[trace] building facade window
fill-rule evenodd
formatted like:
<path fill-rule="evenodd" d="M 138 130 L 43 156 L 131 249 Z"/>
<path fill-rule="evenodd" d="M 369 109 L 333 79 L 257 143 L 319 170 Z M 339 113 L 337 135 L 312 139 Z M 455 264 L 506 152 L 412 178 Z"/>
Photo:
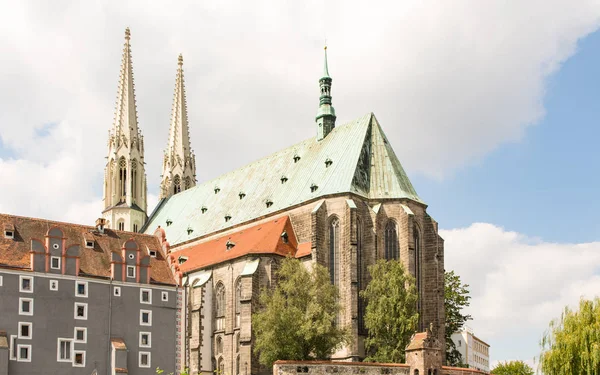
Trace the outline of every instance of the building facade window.
<path fill-rule="evenodd" d="M 17 356 L 18 354 L 17 360 L 21 362 L 31 362 L 31 355 L 32 357 L 31 349 L 31 345 L 24 345 L 21 344 L 17 345 Z"/>
<path fill-rule="evenodd" d="M 359 294 L 358 299 L 357 313 L 358 317 L 358 334 L 365 334 L 366 332 L 364 320 L 365 310 L 365 303 L 364 299 L 360 296 L 360 292 L 364 289 L 364 267 L 363 240 L 363 227 L 360 218 L 357 221 L 357 236 L 356 238 L 357 242 L 356 247 L 357 257 L 357 265 L 356 263 L 357 271 L 357 290 Z"/>
<path fill-rule="evenodd" d="M 414 270 L 415 284 L 417 292 L 418 299 L 417 300 L 417 310 L 419 314 L 419 327 L 422 332 L 423 326 L 423 322 L 421 317 L 422 297 L 422 292 L 421 259 L 421 246 L 419 234 L 416 226 L 413 230 L 414 254 Z"/>
<path fill-rule="evenodd" d="M 330 220 L 329 229 L 329 262 L 330 280 L 333 285 L 339 286 L 339 255 L 340 233 L 340 223 L 338 218 L 336 216 Z"/>
<path fill-rule="evenodd" d="M 144 368 L 150 368 L 151 366 L 151 353 L 149 352 L 140 352 L 139 355 L 139 367 Z"/>
<path fill-rule="evenodd" d="M 126 190 L 127 168 L 127 164 L 125 158 L 121 158 L 119 161 L 119 191 L 120 201 L 121 203 L 126 201 Z"/>
<path fill-rule="evenodd" d="M 71 362 L 72 360 L 72 348 L 73 348 L 71 339 L 62 338 L 58 338 L 57 341 L 58 341 L 57 348 L 57 361 L 62 362 Z"/>
<path fill-rule="evenodd" d="M 58 280 L 50 280 L 49 283 L 49 289 L 52 291 L 57 291 L 58 289 Z"/>
<path fill-rule="evenodd" d="M 140 325 L 147 326 L 151 326 L 152 324 L 152 311 L 148 310 L 140 310 Z"/>
<path fill-rule="evenodd" d="M 34 283 L 33 277 L 27 276 L 20 276 L 20 292 L 27 293 L 33 293 L 33 289 Z"/>
<path fill-rule="evenodd" d="M 241 326 L 241 298 L 242 286 L 241 279 L 238 279 L 235 289 L 235 327 L 238 328 Z"/>
<path fill-rule="evenodd" d="M 125 225 L 124 220 L 123 222 L 122 220 L 117 223 L 117 229 L 121 231 L 124 231 L 125 229 Z"/>
<path fill-rule="evenodd" d="M 87 298 L 88 296 L 88 284 L 87 282 L 79 281 L 77 283 L 76 281 L 75 291 L 75 295 L 78 297 L 83 297 Z"/>
<path fill-rule="evenodd" d="M 32 339 L 32 323 L 30 322 L 19 322 L 18 325 L 18 338 L 21 339 Z"/>
<path fill-rule="evenodd" d="M 225 312 L 226 308 L 225 303 L 225 288 L 223 283 L 219 282 L 215 289 L 215 297 L 214 320 L 215 324 L 214 326 L 216 331 L 220 331 L 224 329 Z"/>
<path fill-rule="evenodd" d="M 142 289 L 144 288 L 140 289 L 140 303 L 147 304 L 151 304 L 152 302 L 152 291 L 149 289 Z"/>
<path fill-rule="evenodd" d="M 130 278 L 135 278 L 136 276 L 136 270 L 135 266 L 127 266 L 127 277 Z"/>
<path fill-rule="evenodd" d="M 151 333 L 149 332 L 140 332 L 139 337 L 139 345 L 140 347 L 149 348 L 151 347 Z"/>
<path fill-rule="evenodd" d="M 85 367 L 86 359 L 86 352 L 82 350 L 74 350 L 73 353 L 73 366 L 76 367 Z"/>
<path fill-rule="evenodd" d="M 87 343 L 87 328 L 85 327 L 75 327 L 74 330 L 74 341 L 77 343 Z"/>
<path fill-rule="evenodd" d="M 87 311 L 88 313 L 87 307 L 87 303 L 80 303 L 76 302 L 74 305 L 75 309 L 74 316 L 75 319 L 82 320 L 87 320 Z"/>
<path fill-rule="evenodd" d="M 174 177 L 173 184 L 173 193 L 176 194 L 180 192 L 181 192 L 181 180 L 178 174 Z"/>
<path fill-rule="evenodd" d="M 162 291 L 161 294 L 161 300 L 165 302 L 168 301 L 168 292 L 164 291 Z"/>
<path fill-rule="evenodd" d="M 51 269 L 60 269 L 61 259 L 60 257 L 56 257 L 52 256 L 51 259 L 50 265 Z"/>
<path fill-rule="evenodd" d="M 385 252 L 385 260 L 397 260 L 399 257 L 397 226 L 393 220 L 389 220 L 387 224 L 386 224 L 384 236 L 385 244 L 384 248 Z"/>
<path fill-rule="evenodd" d="M 19 315 L 25 315 L 29 316 L 33 315 L 33 308 L 34 300 L 31 298 L 19 298 Z"/>
<path fill-rule="evenodd" d="M 121 287 L 117 286 L 116 285 L 113 289 L 113 292 L 114 296 L 118 296 L 117 297 L 121 296 Z"/>

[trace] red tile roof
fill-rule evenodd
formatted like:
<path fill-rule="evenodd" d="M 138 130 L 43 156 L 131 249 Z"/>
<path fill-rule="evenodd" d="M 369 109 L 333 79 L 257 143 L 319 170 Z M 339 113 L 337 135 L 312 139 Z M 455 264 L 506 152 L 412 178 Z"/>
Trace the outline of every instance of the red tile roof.
<path fill-rule="evenodd" d="M 214 239 L 191 246 L 178 251 L 175 247 L 170 255 L 175 261 L 181 256 L 188 257 L 186 261 L 179 266 L 181 271 L 185 273 L 251 254 L 274 254 L 282 256 L 295 256 L 298 248 L 298 244 L 289 217 L 285 216 L 277 219 L 258 224 L 239 231 L 221 236 Z M 287 243 L 282 236 L 283 232 L 287 233 Z M 230 245 L 229 250 L 227 246 L 228 241 Z"/>
<path fill-rule="evenodd" d="M 111 342 L 113 346 L 116 350 L 126 350 L 127 348 L 125 343 L 123 339 L 119 338 L 111 338 Z"/>
<path fill-rule="evenodd" d="M 131 238 L 136 242 L 142 251 L 157 250 L 157 258 L 150 258 L 151 283 L 175 285 L 176 282 L 166 260 L 162 255 L 161 245 L 157 237 L 144 234 L 106 229 L 104 234 L 99 233 L 95 227 L 40 219 L 0 214 L 0 227 L 14 226 L 14 239 L 8 239 L 4 237 L 4 233 L 0 233 L 0 267 L 30 269 L 31 265 L 30 254 L 32 239 L 44 241 L 46 235 L 51 228 L 58 228 L 63 232 L 67 247 L 76 244 L 80 245 L 80 275 L 94 277 L 110 278 L 111 274 L 110 264 L 112 252 L 120 252 L 124 243 Z M 84 239 L 93 239 L 95 248 L 85 248 Z"/>
<path fill-rule="evenodd" d="M 295 255 L 296 258 L 301 258 L 306 256 L 310 256 L 312 254 L 311 250 L 312 243 L 310 242 L 306 242 L 298 244 L 298 250 Z"/>

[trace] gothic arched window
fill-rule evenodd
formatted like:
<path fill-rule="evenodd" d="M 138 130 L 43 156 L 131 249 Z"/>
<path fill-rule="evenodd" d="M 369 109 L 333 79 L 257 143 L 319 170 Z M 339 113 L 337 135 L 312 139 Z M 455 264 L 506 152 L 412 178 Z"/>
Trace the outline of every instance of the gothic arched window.
<path fill-rule="evenodd" d="M 126 198 L 126 192 L 127 164 L 125 158 L 122 157 L 119 161 L 119 192 L 120 202 L 124 202 Z"/>
<path fill-rule="evenodd" d="M 125 230 L 125 225 L 123 220 L 119 220 L 117 223 L 117 229 L 123 231 Z"/>
<path fill-rule="evenodd" d="M 340 232 L 340 224 L 338 219 L 339 218 L 335 217 L 330 220 L 329 229 L 329 260 L 330 280 L 333 285 L 339 286 L 339 254 Z"/>
<path fill-rule="evenodd" d="M 385 260 L 399 259 L 397 227 L 396 224 L 393 220 L 389 220 L 386 226 L 384 235 L 385 245 L 384 249 L 385 251 Z"/>
<path fill-rule="evenodd" d="M 234 300 L 235 306 L 235 328 L 240 327 L 241 321 L 241 296 L 242 286 L 241 279 L 238 279 L 238 280 L 235 287 L 235 302 Z"/>
<path fill-rule="evenodd" d="M 181 192 L 181 180 L 178 174 L 174 178 L 173 182 L 174 188 L 174 194 Z"/>
<path fill-rule="evenodd" d="M 363 247 L 363 229 L 361 220 L 357 218 L 357 242 L 356 246 L 357 262 L 357 289 L 359 293 L 363 290 L 365 282 L 363 281 L 364 275 L 364 270 Z M 364 316 L 365 312 L 365 301 L 359 294 L 358 299 L 358 334 L 365 334 Z"/>
<path fill-rule="evenodd" d="M 137 196 L 137 162 L 135 159 L 132 161 L 131 168 L 131 182 L 132 190 L 131 188 L 132 193 L 131 194 L 134 201 Z"/>
<path fill-rule="evenodd" d="M 214 321 L 215 323 L 214 328 L 216 331 L 220 331 L 224 329 L 225 307 L 225 287 L 220 281 L 215 289 Z"/>
<path fill-rule="evenodd" d="M 187 177 L 185 177 L 184 182 L 184 186 L 185 190 L 189 189 L 191 186 L 191 180 L 189 176 Z"/>
<path fill-rule="evenodd" d="M 419 234 L 416 225 L 413 231 L 414 253 L 414 274 L 418 298 L 417 303 L 417 310 L 421 316 L 421 295 L 422 291 L 421 274 L 421 246 Z M 418 324 L 422 327 L 422 321 Z"/>

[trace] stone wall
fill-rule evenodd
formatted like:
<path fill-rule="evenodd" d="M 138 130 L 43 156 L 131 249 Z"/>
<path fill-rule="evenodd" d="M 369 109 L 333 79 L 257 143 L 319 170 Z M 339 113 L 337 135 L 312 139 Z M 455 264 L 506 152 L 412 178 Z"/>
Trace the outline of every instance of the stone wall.
<path fill-rule="evenodd" d="M 403 364 L 386 364 L 359 362 L 342 362 L 320 361 L 276 361 L 273 367 L 273 375 L 301 375 L 305 374 L 318 375 L 327 375 L 331 374 L 348 375 L 410 375 L 410 366 Z"/>
<path fill-rule="evenodd" d="M 411 367 L 405 364 L 400 364 L 370 363 L 318 361 L 276 361 L 273 367 L 273 375 L 302 375 L 306 374 L 315 375 L 328 375 L 332 374 L 347 375 L 408 375 L 413 374 Z M 475 369 L 451 367 L 443 366 L 438 373 L 441 375 L 483 375 L 487 373 Z"/>

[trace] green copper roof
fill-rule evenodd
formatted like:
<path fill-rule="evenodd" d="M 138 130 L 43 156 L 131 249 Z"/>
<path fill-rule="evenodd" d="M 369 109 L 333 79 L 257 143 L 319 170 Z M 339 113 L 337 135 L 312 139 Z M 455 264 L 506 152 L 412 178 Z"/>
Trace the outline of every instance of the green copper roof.
<path fill-rule="evenodd" d="M 337 127 L 321 141 L 311 138 L 233 171 L 172 196 L 162 203 L 149 219 L 145 232 L 153 233 L 159 224 L 166 232 L 167 239 L 173 245 L 261 217 L 313 199 L 333 194 L 351 192 L 369 198 L 405 198 L 421 202 L 374 115 L 370 113 L 349 123 Z"/>

